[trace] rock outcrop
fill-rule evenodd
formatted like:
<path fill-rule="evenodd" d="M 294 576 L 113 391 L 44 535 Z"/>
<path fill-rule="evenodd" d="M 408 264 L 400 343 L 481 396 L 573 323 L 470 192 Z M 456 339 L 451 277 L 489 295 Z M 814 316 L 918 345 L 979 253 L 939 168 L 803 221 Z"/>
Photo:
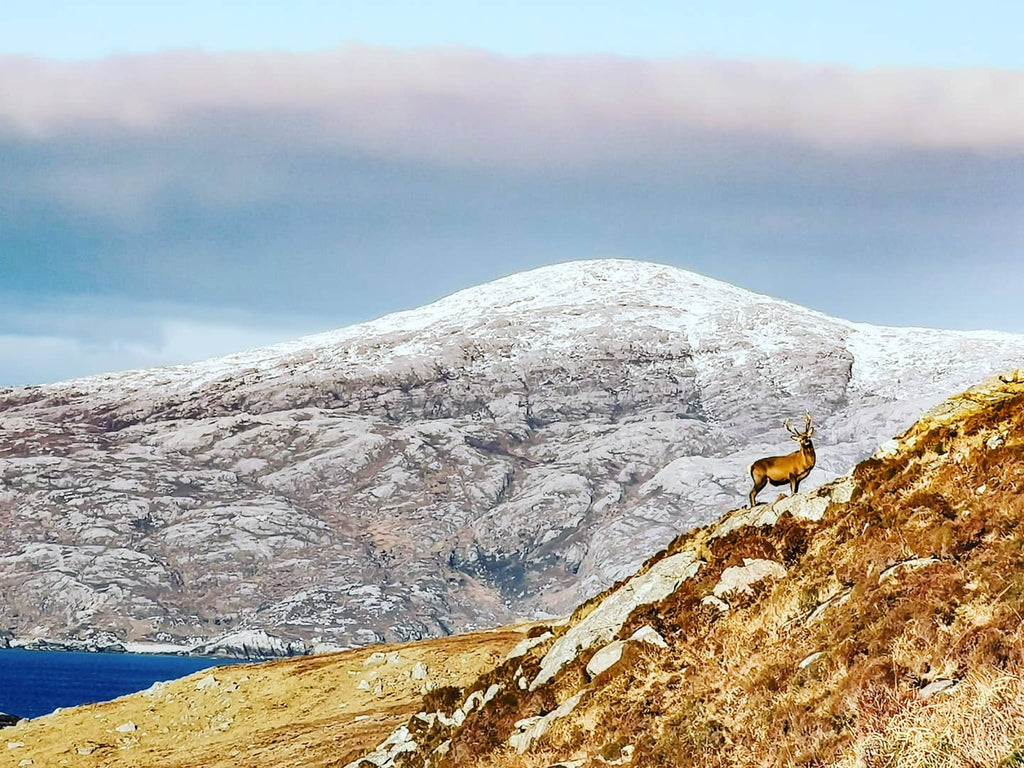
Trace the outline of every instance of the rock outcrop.
<path fill-rule="evenodd" d="M 203 642 L 188 649 L 189 654 L 204 655 L 242 659 L 260 659 L 301 655 L 307 653 L 309 649 L 302 641 L 287 642 L 262 630 L 242 630 L 224 634 L 208 642 Z"/>

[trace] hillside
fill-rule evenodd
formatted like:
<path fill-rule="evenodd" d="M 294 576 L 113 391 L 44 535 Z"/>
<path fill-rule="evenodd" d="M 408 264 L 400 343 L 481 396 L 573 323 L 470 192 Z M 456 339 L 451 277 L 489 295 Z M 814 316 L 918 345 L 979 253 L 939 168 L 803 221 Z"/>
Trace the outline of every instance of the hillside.
<path fill-rule="evenodd" d="M 681 535 L 633 576 L 577 608 L 568 620 L 522 630 L 512 651 L 513 630 L 492 635 L 501 645 L 476 680 L 437 687 L 402 711 L 414 713 L 358 759 L 352 749 L 373 739 L 331 735 L 341 723 L 353 723 L 351 694 L 337 690 L 340 713 L 324 712 L 312 737 L 304 717 L 293 717 L 276 732 L 279 742 L 303 747 L 289 754 L 305 765 L 414 766 L 470 765 L 509 768 L 636 766 L 1012 766 L 1024 763 L 1024 522 L 1024 376 L 991 380 L 941 404 L 853 471 L 816 490 L 727 514 L 711 525 Z M 20 760 L 44 749 L 53 756 L 90 741 L 106 744 L 103 759 L 85 754 L 76 765 L 110 765 L 161 726 L 178 728 L 182 745 L 205 737 L 238 765 L 263 765 L 261 753 L 250 748 L 269 708 L 303 712 L 324 694 L 314 673 L 338 656 L 214 672 L 219 685 L 231 674 L 248 676 L 250 713 L 219 731 L 216 714 L 203 708 L 202 673 L 176 684 L 177 711 L 146 693 L 21 724 L 4 732 Z M 471 638 L 456 637 L 409 647 L 427 649 L 454 670 L 473 646 Z M 269 704 L 257 694 L 266 669 L 292 681 L 288 700 Z M 151 730 L 121 743 L 113 724 L 146 707 Z M 186 765 L 184 749 L 168 748 L 139 765 Z M 162 720 L 187 706 L 196 718 Z M 220 706 L 233 706 L 226 692 Z"/>
<path fill-rule="evenodd" d="M 226 768 L 230 766 L 339 765 L 371 749 L 418 710 L 424 694 L 429 689 L 470 685 L 479 674 L 493 668 L 529 633 L 529 625 L 475 633 L 413 644 L 380 646 L 255 665 L 235 665 L 209 669 L 178 680 L 157 683 L 144 692 L 110 702 L 67 709 L 0 731 L 0 767 L 28 765 L 44 768 L 51 766 L 160 766 Z"/>
<path fill-rule="evenodd" d="M 103 645 L 151 642 L 189 645 L 219 637 L 217 647 L 231 651 L 266 629 L 261 652 L 283 653 L 384 641 L 399 642 L 560 613 L 628 575 L 678 533 L 710 522 L 745 499 L 749 461 L 790 447 L 779 421 L 812 412 L 820 463 L 805 487 L 834 478 L 932 405 L 981 377 L 1024 360 L 1024 338 L 1004 334 L 880 328 L 840 320 L 671 267 L 623 261 L 595 261 L 548 267 L 461 292 L 429 306 L 323 335 L 189 366 L 112 374 L 52 385 L 0 390 L 0 626 L 23 643 L 43 638 Z"/>

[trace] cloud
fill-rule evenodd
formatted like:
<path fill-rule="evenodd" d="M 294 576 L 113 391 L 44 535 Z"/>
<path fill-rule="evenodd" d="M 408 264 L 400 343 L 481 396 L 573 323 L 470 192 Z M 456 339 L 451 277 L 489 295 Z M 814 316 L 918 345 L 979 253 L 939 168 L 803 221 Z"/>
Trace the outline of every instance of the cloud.
<path fill-rule="evenodd" d="M 322 329 L 314 319 L 306 317 L 261 317 L 245 312 L 200 313 L 193 309 L 165 305 L 72 300 L 69 306 L 6 307 L 0 317 L 0 387 L 34 384 L 120 370 L 179 364 L 264 346 Z"/>
<path fill-rule="evenodd" d="M 987 69 L 862 69 L 780 61 L 725 61 L 713 59 L 648 60 L 601 56 L 508 58 L 470 49 L 399 50 L 351 45 L 320 54 L 178 52 L 65 63 L 19 57 L 0 57 L 0 124 L 10 136 L 42 140 L 71 135 L 168 136 L 200 141 L 211 136 L 277 146 L 329 149 L 394 159 L 501 166 L 585 165 L 699 153 L 708 141 L 789 142 L 839 152 L 886 149 L 1024 152 L 1024 72 Z"/>

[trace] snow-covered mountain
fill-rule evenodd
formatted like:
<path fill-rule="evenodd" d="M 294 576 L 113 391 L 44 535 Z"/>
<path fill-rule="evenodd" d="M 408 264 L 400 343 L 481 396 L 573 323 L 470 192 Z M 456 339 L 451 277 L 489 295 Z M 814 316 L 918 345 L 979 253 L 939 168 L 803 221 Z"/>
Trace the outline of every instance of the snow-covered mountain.
<path fill-rule="evenodd" d="M 803 488 L 832 479 L 916 418 L 924 408 L 980 379 L 1023 364 L 1024 336 L 886 328 L 850 323 L 675 268 L 630 261 L 587 261 L 537 269 L 455 294 L 426 307 L 289 343 L 191 365 L 92 377 L 53 385 L 0 390 L 0 626 L 20 637 L 81 638 L 100 628 L 127 640 L 180 641 L 261 628 L 280 638 L 343 644 L 414 638 L 564 610 L 626 575 L 680 531 L 709 521 L 745 501 L 751 460 L 795 448 L 779 422 L 813 414 L 819 465 Z"/>

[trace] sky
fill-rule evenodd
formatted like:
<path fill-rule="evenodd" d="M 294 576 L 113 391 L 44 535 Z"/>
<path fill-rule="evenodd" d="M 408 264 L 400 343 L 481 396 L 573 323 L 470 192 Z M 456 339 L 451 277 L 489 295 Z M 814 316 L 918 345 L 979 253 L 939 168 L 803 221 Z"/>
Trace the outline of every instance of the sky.
<path fill-rule="evenodd" d="M 0 386 L 39 383 L 110 370 L 189 361 L 321 331 L 427 303 L 450 292 L 527 268 L 582 258 L 632 258 L 672 264 L 850 319 L 885 324 L 1024 332 L 1024 45 L 1024 3 L 902 3 L 322 2 L 0 2 Z"/>
<path fill-rule="evenodd" d="M 179 0 L 175 3 L 122 0 L 34 0 L 30 2 L 3 1 L 0 46 L 7 52 L 65 60 L 193 47 L 210 50 L 314 52 L 351 42 L 407 48 L 430 46 L 470 46 L 512 56 L 547 54 L 570 55 L 604 53 L 644 57 L 710 55 L 728 58 L 776 58 L 870 66 L 893 65 L 1022 67 L 1024 59 L 1019 30 L 1024 26 L 1024 8 L 1019 2 L 952 2 L 948 0 L 866 0 L 823 3 L 818 0 L 742 0 L 691 2 L 676 0 L 432 0 L 353 0 L 338 2 L 295 0 L 286 3 L 255 0 Z"/>

